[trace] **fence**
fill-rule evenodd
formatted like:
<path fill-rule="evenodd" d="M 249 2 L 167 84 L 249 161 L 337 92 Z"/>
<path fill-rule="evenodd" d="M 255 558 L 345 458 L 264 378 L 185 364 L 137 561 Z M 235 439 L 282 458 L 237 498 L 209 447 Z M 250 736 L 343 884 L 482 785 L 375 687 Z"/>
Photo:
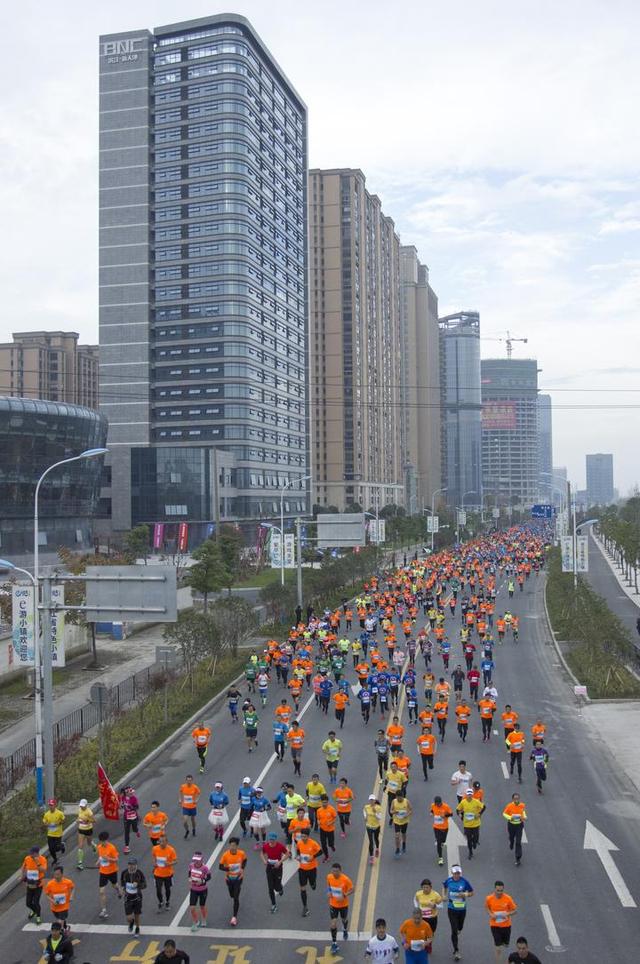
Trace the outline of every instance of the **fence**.
<path fill-rule="evenodd" d="M 108 689 L 105 700 L 105 714 L 115 714 L 123 707 L 142 700 L 158 685 L 164 674 L 162 666 L 155 664 L 125 679 Z M 99 725 L 99 711 L 97 703 L 88 702 L 69 713 L 54 723 L 54 754 L 71 741 L 75 741 Z M 8 756 L 0 758 L 0 799 L 4 798 L 26 778 L 35 769 L 35 738 L 32 738 Z"/>

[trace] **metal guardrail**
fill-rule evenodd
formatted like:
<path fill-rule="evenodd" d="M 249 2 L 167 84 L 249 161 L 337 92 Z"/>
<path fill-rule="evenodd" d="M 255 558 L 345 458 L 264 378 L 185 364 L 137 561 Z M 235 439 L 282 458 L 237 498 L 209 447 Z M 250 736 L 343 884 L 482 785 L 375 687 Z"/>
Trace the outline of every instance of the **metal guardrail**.
<path fill-rule="evenodd" d="M 111 713 L 117 713 L 120 708 L 137 702 L 145 697 L 152 688 L 154 677 L 162 675 L 162 665 L 154 664 L 109 688 L 105 703 Z M 35 767 L 35 737 L 18 747 L 12 754 L 0 758 L 0 799 L 4 798 L 24 780 Z M 99 711 L 97 703 L 87 702 L 64 716 L 54 723 L 54 755 L 56 748 L 83 735 L 99 725 Z"/>

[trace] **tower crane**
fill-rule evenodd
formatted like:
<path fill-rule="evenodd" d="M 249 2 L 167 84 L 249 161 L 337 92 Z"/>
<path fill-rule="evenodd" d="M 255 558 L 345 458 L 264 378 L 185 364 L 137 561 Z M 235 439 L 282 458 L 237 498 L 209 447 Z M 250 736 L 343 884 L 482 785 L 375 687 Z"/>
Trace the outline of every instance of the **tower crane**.
<path fill-rule="evenodd" d="M 508 329 L 505 333 L 506 337 L 497 337 L 495 338 L 482 336 L 481 340 L 492 340 L 506 343 L 507 358 L 511 359 L 513 350 L 513 343 L 516 342 L 528 343 L 528 338 L 513 337 Z"/>

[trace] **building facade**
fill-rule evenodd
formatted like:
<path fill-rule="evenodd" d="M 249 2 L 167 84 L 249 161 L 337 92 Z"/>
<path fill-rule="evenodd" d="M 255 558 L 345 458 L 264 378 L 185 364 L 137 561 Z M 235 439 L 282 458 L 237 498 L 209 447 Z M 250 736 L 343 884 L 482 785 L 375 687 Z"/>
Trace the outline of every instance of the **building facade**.
<path fill-rule="evenodd" d="M 442 485 L 447 487 L 442 496 L 450 507 L 462 507 L 463 497 L 465 507 L 482 504 L 481 420 L 480 320 L 478 311 L 463 311 L 439 319 L 440 339 L 440 379 L 442 422 Z"/>
<path fill-rule="evenodd" d="M 612 503 L 615 498 L 613 474 L 613 455 L 609 453 L 586 454 L 586 492 L 588 505 L 607 505 Z"/>
<path fill-rule="evenodd" d="M 58 461 L 78 455 L 87 449 L 105 447 L 107 432 L 106 419 L 96 411 L 65 403 L 0 396 L 0 546 L 2 554 L 15 562 L 33 552 L 33 527 L 35 486 L 44 470 Z M 91 546 L 91 521 L 97 509 L 102 468 L 102 458 L 94 458 L 63 466 L 51 473 L 42 484 L 39 497 L 39 544 L 43 553 L 55 553 L 60 546 L 81 549 Z"/>
<path fill-rule="evenodd" d="M 323 507 L 333 505 L 341 509 L 356 502 L 364 507 L 401 501 L 402 472 L 400 396 L 400 245 L 393 221 L 382 212 L 380 198 L 367 192 L 364 173 L 356 169 L 310 170 L 309 181 L 310 281 L 310 407 L 312 431 L 312 468 L 315 502 Z M 368 486 L 380 483 L 373 491 Z"/>
<path fill-rule="evenodd" d="M 400 309 L 401 436 L 405 491 L 405 505 L 408 514 L 416 514 L 426 505 L 430 505 L 432 494 L 442 486 L 441 463 L 441 415 L 439 338 L 437 297 L 430 285 L 428 267 L 420 263 L 415 246 L 400 246 L 400 282 L 401 288 Z"/>
<path fill-rule="evenodd" d="M 500 358 L 481 360 L 482 406 L 482 469 L 484 495 L 491 496 L 497 506 L 528 508 L 538 500 L 539 478 L 538 393 L 538 362 L 533 359 Z"/>
<path fill-rule="evenodd" d="M 140 522 L 214 523 L 223 520 L 258 520 L 279 514 L 279 489 L 308 474 L 307 347 L 307 116 L 304 104 L 247 19 L 227 14 L 145 30 L 100 37 L 100 341 L 101 409 L 108 414 L 112 472 L 110 498 L 113 527 L 122 530 Z M 306 509 L 307 495 L 300 491 L 289 500 L 291 514 Z"/>
<path fill-rule="evenodd" d="M 552 414 L 552 404 L 551 395 L 541 394 L 538 397 L 538 428 L 539 450 L 539 497 L 546 503 L 553 503 L 553 488 L 561 484 L 559 480 L 553 478 Z"/>
<path fill-rule="evenodd" d="M 94 409 L 98 408 L 98 347 L 91 345 L 78 345 L 79 333 L 58 331 L 13 333 L 13 342 L 0 344 L 0 394 L 74 404 Z"/>

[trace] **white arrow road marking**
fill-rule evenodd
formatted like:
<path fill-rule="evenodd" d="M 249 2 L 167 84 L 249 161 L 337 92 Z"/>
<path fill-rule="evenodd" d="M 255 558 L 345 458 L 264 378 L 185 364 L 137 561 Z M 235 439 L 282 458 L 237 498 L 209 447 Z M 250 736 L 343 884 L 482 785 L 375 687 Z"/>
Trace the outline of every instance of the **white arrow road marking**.
<path fill-rule="evenodd" d="M 239 821 L 239 809 L 227 826 L 224 835 L 223 840 L 217 844 L 208 860 L 206 865 L 209 869 L 213 866 L 225 845 L 228 838 Z M 171 922 L 170 927 L 174 928 L 178 926 L 179 922 L 185 913 L 189 905 L 189 897 L 187 896 L 183 901 L 173 918 Z M 254 786 L 260 786 L 266 775 L 276 761 L 276 755 L 270 754 L 269 758 L 263 769 L 256 779 Z M 298 720 L 302 718 L 314 699 L 314 694 L 311 694 L 297 716 Z"/>
<path fill-rule="evenodd" d="M 504 761 L 501 761 L 501 766 L 504 778 L 507 780 L 510 778 L 510 774 L 507 765 Z"/>
<path fill-rule="evenodd" d="M 614 861 L 611 852 L 619 852 L 619 848 L 591 823 L 586 820 L 583 848 L 587 850 L 595 850 L 623 907 L 635 908 L 637 905 L 626 885 L 623 878 Z"/>
<path fill-rule="evenodd" d="M 462 865 L 459 852 L 461 848 L 466 848 L 466 839 L 456 822 L 452 819 L 449 824 L 449 829 L 446 842 L 448 863 L 450 868 L 456 864 Z"/>
<path fill-rule="evenodd" d="M 567 950 L 562 945 L 554 922 L 551 913 L 549 906 L 541 903 L 540 907 L 547 931 L 549 944 L 545 949 L 551 953 L 560 952 Z"/>
<path fill-rule="evenodd" d="M 524 844 L 528 844 L 528 840 L 525 827 L 523 825 L 522 842 Z"/>
<path fill-rule="evenodd" d="M 283 865 L 283 876 L 282 878 L 283 888 L 296 873 L 299 867 L 298 861 L 292 858 L 285 861 Z"/>

